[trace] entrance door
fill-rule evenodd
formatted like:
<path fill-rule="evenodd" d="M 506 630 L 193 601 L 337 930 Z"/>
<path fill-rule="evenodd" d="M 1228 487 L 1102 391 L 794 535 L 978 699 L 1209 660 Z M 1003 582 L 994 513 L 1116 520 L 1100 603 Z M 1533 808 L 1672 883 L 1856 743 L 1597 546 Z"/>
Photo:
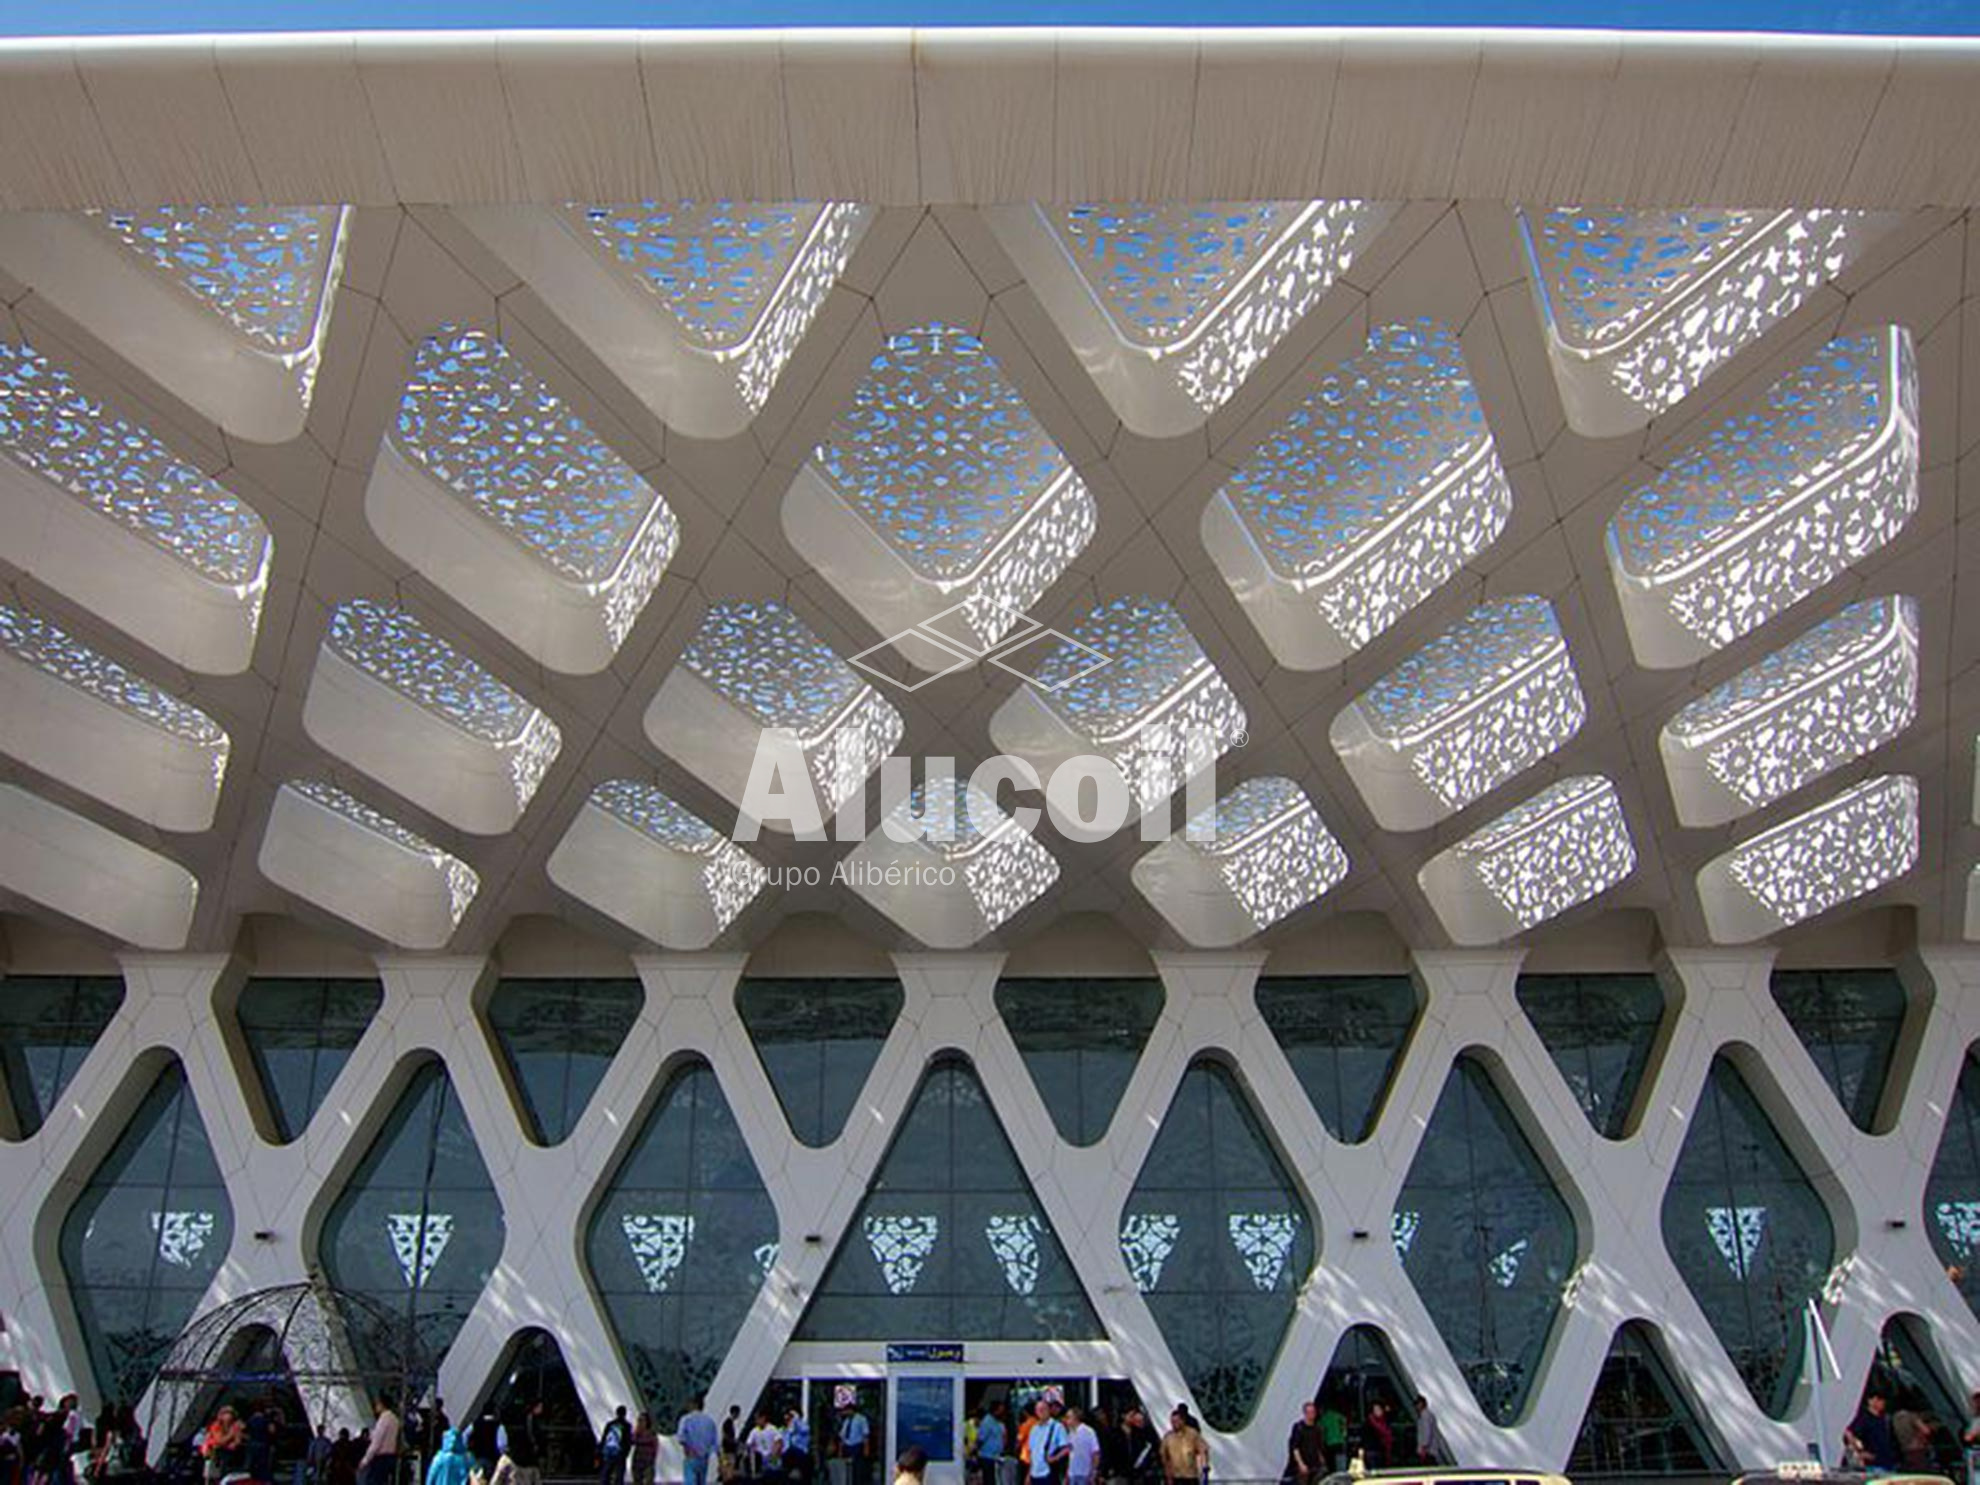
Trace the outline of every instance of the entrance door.
<path fill-rule="evenodd" d="M 806 1413 L 811 1428 L 813 1456 L 823 1468 L 814 1470 L 813 1478 L 827 1485 L 889 1485 L 893 1477 L 892 1460 L 886 1456 L 888 1417 L 886 1382 L 882 1378 L 813 1375 L 806 1378 Z M 857 1413 L 865 1420 L 867 1441 L 864 1459 L 849 1457 L 839 1442 L 849 1413 Z"/>
<path fill-rule="evenodd" d="M 908 1447 L 919 1447 L 928 1458 L 925 1485 L 963 1485 L 960 1402 L 961 1378 L 956 1369 L 897 1367 L 890 1369 L 889 1460 L 897 1460 Z"/>

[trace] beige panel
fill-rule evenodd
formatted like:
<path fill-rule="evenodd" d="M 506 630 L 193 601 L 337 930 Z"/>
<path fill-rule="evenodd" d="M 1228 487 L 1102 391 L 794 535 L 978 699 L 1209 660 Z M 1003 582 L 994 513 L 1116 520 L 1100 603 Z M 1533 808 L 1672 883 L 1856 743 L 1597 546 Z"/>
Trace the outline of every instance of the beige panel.
<path fill-rule="evenodd" d="M 356 45 L 346 38 L 330 44 L 273 37 L 244 39 L 219 49 L 219 73 L 232 111 L 241 128 L 265 201 L 286 204 L 390 204 L 396 201 L 392 178 L 356 65 Z"/>
<path fill-rule="evenodd" d="M 0 207 L 32 206 L 46 202 L 105 205 L 129 199 L 130 191 L 110 150 L 74 59 L 73 47 L 60 41 L 15 42 L 0 50 L 0 138 L 8 141 L 4 159 L 0 159 Z"/>
<path fill-rule="evenodd" d="M 82 43 L 77 47 L 78 68 L 135 204 L 258 200 L 259 185 L 221 83 L 211 40 L 190 39 L 165 41 Z"/>
<path fill-rule="evenodd" d="M 1326 158 L 1326 194 L 1386 199 L 1401 196 L 1442 197 L 1448 195 L 1480 62 L 1480 45 L 1474 33 L 1432 33 L 1410 36 L 1369 31 L 1344 37 Z"/>
<path fill-rule="evenodd" d="M 793 195 L 790 148 L 783 99 L 781 40 L 775 31 L 756 33 L 645 34 L 639 41 L 640 65 L 664 198 L 688 199 L 724 195 L 739 199 L 784 200 Z"/>
<path fill-rule="evenodd" d="M 539 201 L 623 202 L 651 198 L 658 180 L 637 53 L 616 37 L 560 35 L 551 37 L 504 37 L 498 50 L 503 89 L 514 124 L 526 191 Z"/>
<path fill-rule="evenodd" d="M 1203 35 L 1201 41 L 1196 116 L 1190 163 L 1189 195 L 1197 199 L 1305 199 L 1327 194 L 1322 179 L 1340 49 L 1339 37 L 1319 31 L 1282 38 L 1231 33 Z"/>
<path fill-rule="evenodd" d="M 1781 206 L 1822 206 L 1838 200 L 1888 80 L 1888 69 L 1874 64 L 1875 43 L 1835 43 L 1819 39 L 1799 39 L 1764 50 L 1712 190 L 1703 199 L 1732 203 Z M 1881 44 L 1894 57 L 1895 44 Z"/>
<path fill-rule="evenodd" d="M 356 41 L 358 69 L 378 127 L 399 199 L 407 203 L 518 200 L 525 186 L 497 65 L 497 40 L 491 35 L 468 37 L 366 35 Z"/>
<path fill-rule="evenodd" d="M 1892 74 L 1845 185 L 1848 202 L 1895 206 L 1972 204 L 1980 192 L 1980 42 L 1962 40 L 1946 42 L 1900 41 Z"/>
<path fill-rule="evenodd" d="M 919 201 L 912 33 L 901 31 L 888 33 L 792 33 L 784 38 L 783 79 L 795 194 L 804 199 L 842 200 L 909 205 Z"/>
<path fill-rule="evenodd" d="M 1557 202 L 1576 200 L 1620 60 L 1621 41 L 1613 35 L 1588 34 L 1569 37 L 1543 53 L 1526 42 L 1490 36 L 1484 44 L 1452 187 L 1459 198 Z"/>
<path fill-rule="evenodd" d="M 1053 199 L 1131 201 L 1180 196 L 1187 191 L 1197 72 L 1196 37 L 1188 32 L 1138 33 L 1133 38 L 1091 29 L 1060 33 L 1055 118 L 1056 143 Z M 1158 35 L 1164 45 L 1149 44 Z"/>
<path fill-rule="evenodd" d="M 915 38 L 920 184 L 925 201 L 987 203 L 1049 197 L 1053 188 L 1053 135 L 1056 39 L 1050 32 L 973 32 L 927 31 Z"/>
<path fill-rule="evenodd" d="M 1621 65 L 1609 90 L 1609 102 L 1579 195 L 1580 204 L 1649 206 L 1701 202 L 1701 191 L 1714 182 L 1758 61 L 1759 43 L 1737 38 L 1708 43 L 1699 38 L 1624 37 Z"/>

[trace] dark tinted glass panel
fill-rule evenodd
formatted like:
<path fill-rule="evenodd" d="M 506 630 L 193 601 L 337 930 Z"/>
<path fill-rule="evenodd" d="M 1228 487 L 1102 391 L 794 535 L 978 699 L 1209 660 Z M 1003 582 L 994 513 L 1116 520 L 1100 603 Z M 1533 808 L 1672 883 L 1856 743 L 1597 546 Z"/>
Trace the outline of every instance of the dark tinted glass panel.
<path fill-rule="evenodd" d="M 296 1139 L 308 1125 L 382 1003 L 382 987 L 377 981 L 357 979 L 252 979 L 243 988 L 235 1014 L 280 1137 L 285 1142 Z"/>
<path fill-rule="evenodd" d="M 333 1285 L 362 1294 L 409 1323 L 428 1355 L 437 1359 L 452 1342 L 500 1258 L 505 1234 L 504 1213 L 450 1080 L 442 1064 L 428 1061 L 418 1070 L 327 1216 L 321 1242 L 322 1262 Z M 366 1365 L 388 1370 L 403 1359 L 379 1353 L 379 1342 L 360 1331 L 353 1339 Z"/>
<path fill-rule="evenodd" d="M 531 1328 L 516 1337 L 493 1392 L 475 1422 L 488 1415 L 508 1429 L 512 1454 L 520 1465 L 528 1454 L 547 1478 L 571 1478 L 589 1474 L 596 1459 L 594 1436 L 557 1341 L 547 1331 Z M 456 1421 L 472 1433 L 474 1427 L 466 1418 Z"/>
<path fill-rule="evenodd" d="M 795 1336 L 800 1340 L 1034 1340 L 1098 1338 L 1102 1329 L 971 1066 L 959 1058 L 939 1060 L 927 1073 Z"/>
<path fill-rule="evenodd" d="M 1723 1056 L 1714 1061 L 1662 1204 L 1662 1230 L 1668 1251 L 1758 1404 L 1776 1419 L 1786 1415 L 1802 1362 L 1805 1303 L 1820 1294 L 1833 1260 L 1835 1234 L 1826 1208 L 1733 1064 Z"/>
<path fill-rule="evenodd" d="M 1771 979 L 1774 998 L 1853 1121 L 1862 1129 L 1871 1128 L 1891 1070 L 1907 1009 L 1905 992 L 1896 974 L 1888 970 L 1850 970 L 1842 971 L 1776 971 Z"/>
<path fill-rule="evenodd" d="M 1417 993 L 1409 976 L 1361 976 L 1357 977 L 1271 977 L 1258 980 L 1254 994 L 1260 1012 L 1329 1133 L 1343 1142 L 1359 1142 L 1371 1132 L 1417 1013 Z"/>
<path fill-rule="evenodd" d="M 641 1395 L 660 1429 L 673 1429 L 689 1398 L 707 1388 L 778 1256 L 778 1226 L 774 1208 L 712 1070 L 696 1061 L 672 1075 L 589 1221 L 585 1251 L 591 1277 Z"/>
<path fill-rule="evenodd" d="M 1723 1464 L 1670 1373 L 1647 1329 L 1633 1321 L 1618 1329 L 1601 1370 L 1570 1459 L 1569 1472 L 1575 1478 L 1598 1475 L 1654 1475 L 1724 1473 Z"/>
<path fill-rule="evenodd" d="M 796 1137 L 807 1145 L 821 1148 L 837 1138 L 903 1005 L 903 992 L 892 980 L 819 979 L 815 980 L 744 979 L 736 990 L 738 1011 Z"/>
<path fill-rule="evenodd" d="M 1220 1063 L 1199 1059 L 1184 1075 L 1127 1202 L 1119 1240 L 1128 1268 L 1211 1427 L 1232 1431 L 1249 1421 L 1293 1312 L 1296 1297 L 1313 1264 L 1316 1242 L 1313 1219 L 1235 1079 Z"/>
<path fill-rule="evenodd" d="M 233 1234 L 231 1205 L 198 1110 L 178 1062 L 162 1071 L 64 1219 L 59 1240 L 63 1267 L 102 1397 L 136 1402 L 227 1257 Z"/>
<path fill-rule="evenodd" d="M 1503 1426 L 1517 1419 L 1531 1390 L 1563 1290 L 1577 1260 L 1576 1228 L 1572 1214 L 1482 1063 L 1462 1056 L 1452 1068 L 1397 1202 L 1391 1235 L 1409 1277 L 1488 1417 Z"/>
<path fill-rule="evenodd" d="M 1608 1138 L 1620 1138 L 1625 1131 L 1664 1016 L 1664 995 L 1654 975 L 1521 975 L 1516 990 L 1521 1005 L 1594 1128 Z"/>
<path fill-rule="evenodd" d="M 1358 1452 L 1368 1470 L 1384 1468 L 1414 1460 L 1416 1431 L 1412 1405 L 1414 1393 L 1381 1333 L 1372 1326 L 1354 1326 L 1342 1336 L 1316 1395 L 1330 1468 L 1341 1469 Z"/>
<path fill-rule="evenodd" d="M 1091 1145 L 1103 1137 L 1162 1009 L 1165 996 L 1159 981 L 1151 979 L 1014 979 L 1001 981 L 996 992 L 996 1005 L 1061 1136 L 1073 1144 Z"/>
<path fill-rule="evenodd" d="M 121 1005 L 124 985 L 119 977 L 68 977 L 10 976 L 0 980 L 0 1072 L 13 1118 L 9 1136 L 24 1139 L 38 1131 L 85 1056 Z"/>
<path fill-rule="evenodd" d="M 1965 1059 L 1926 1191 L 1924 1221 L 1935 1250 L 1975 1316 L 1980 1316 L 1980 1061 L 1971 1050 Z"/>
<path fill-rule="evenodd" d="M 636 1021 L 644 1002 L 644 989 L 638 980 L 503 980 L 496 986 L 488 1007 L 488 1023 L 507 1063 L 522 1102 L 525 1128 L 535 1143 L 557 1145 L 569 1135 Z"/>
<path fill-rule="evenodd" d="M 1874 1394 L 1884 1396 L 1903 1465 L 1908 1470 L 1937 1472 L 1959 1480 L 1964 1467 L 1961 1437 L 1968 1414 L 1955 1400 L 1933 1358 L 1921 1341 L 1922 1323 L 1901 1315 L 1885 1324 L 1866 1385 L 1864 1401 Z"/>

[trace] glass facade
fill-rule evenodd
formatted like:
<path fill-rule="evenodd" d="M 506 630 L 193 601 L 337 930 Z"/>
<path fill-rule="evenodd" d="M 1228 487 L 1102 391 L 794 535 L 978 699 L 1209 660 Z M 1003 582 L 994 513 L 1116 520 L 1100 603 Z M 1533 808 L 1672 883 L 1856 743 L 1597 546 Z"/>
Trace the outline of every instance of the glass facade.
<path fill-rule="evenodd" d="M 589 1218 L 583 1251 L 596 1292 L 641 1396 L 659 1428 L 672 1428 L 691 1397 L 708 1387 L 777 1259 L 779 1231 L 776 1213 L 712 1069 L 693 1060 L 672 1074 Z"/>
<path fill-rule="evenodd" d="M 1593 1127 L 1607 1138 L 1618 1139 L 1626 1132 L 1664 1015 L 1665 999 L 1657 977 L 1647 974 L 1565 975 L 1520 975 L 1517 986 L 1517 999 Z"/>
<path fill-rule="evenodd" d="M 1415 1458 L 1414 1391 L 1381 1331 L 1369 1324 L 1350 1327 L 1340 1338 L 1315 1398 L 1322 1413 L 1323 1437 L 1333 1424 L 1328 1414 L 1338 1414 L 1345 1443 L 1340 1451 L 1330 1451 L 1330 1468 L 1345 1468 L 1353 1453 L 1359 1452 L 1367 1469 L 1379 1469 Z M 1385 1443 L 1380 1428 L 1370 1426 L 1379 1405 L 1390 1434 Z"/>
<path fill-rule="evenodd" d="M 886 979 L 744 979 L 736 988 L 737 1009 L 793 1132 L 801 1142 L 816 1149 L 836 1140 L 905 1001 L 899 984 Z"/>
<path fill-rule="evenodd" d="M 181 1064 L 174 1060 L 159 1074 L 113 1147 L 94 1172 L 62 1223 L 59 1244 L 62 1265 L 99 1391 L 105 1400 L 136 1403 L 184 1325 L 194 1317 L 207 1288 L 225 1261 L 233 1238 L 233 1209 Z"/>
<path fill-rule="evenodd" d="M 81 1063 L 122 1004 L 125 989 L 120 977 L 8 976 L 0 981 L 0 1074 L 12 1119 L 0 1125 L 0 1134 L 17 1139 L 29 1138 L 39 1130 Z"/>
<path fill-rule="evenodd" d="M 1103 1138 L 1162 1009 L 1165 995 L 1159 979 L 1005 979 L 996 988 L 996 1006 L 1061 1137 L 1075 1145 L 1091 1145 Z"/>
<path fill-rule="evenodd" d="M 407 1321 L 430 1356 L 438 1358 L 451 1343 L 501 1257 L 505 1236 L 504 1213 L 447 1071 L 437 1059 L 421 1063 L 326 1218 L 320 1242 L 320 1259 L 333 1285 L 360 1294 Z M 359 1332 L 352 1339 L 366 1365 L 389 1366 L 396 1358 L 372 1355 L 380 1342 Z"/>
<path fill-rule="evenodd" d="M 1872 1129 L 1894 1060 L 1907 1012 L 1907 995 L 1896 973 L 1887 969 L 1855 970 L 1774 971 L 1771 985 L 1775 1000 L 1854 1123 L 1865 1131 Z"/>
<path fill-rule="evenodd" d="M 1775 1419 L 1788 1414 L 1804 1353 L 1804 1305 L 1822 1293 L 1834 1256 L 1834 1231 L 1828 1211 L 1733 1063 L 1723 1055 L 1714 1060 L 1662 1204 L 1662 1227 L 1666 1248 L 1757 1403 Z"/>
<path fill-rule="evenodd" d="M 1102 1329 L 973 1068 L 961 1057 L 944 1057 L 930 1066 L 795 1335 L 796 1340 L 1059 1340 L 1099 1338 Z"/>
<path fill-rule="evenodd" d="M 1980 1057 L 1970 1048 L 1963 1064 L 1927 1187 L 1924 1203 L 1925 1226 L 1936 1253 L 1975 1316 L 1980 1318 Z"/>
<path fill-rule="evenodd" d="M 643 1007 L 645 995 L 639 980 L 541 980 L 503 979 L 495 988 L 487 1008 L 487 1020 L 519 1099 L 525 1131 L 535 1144 L 553 1146 L 561 1143 L 574 1128 L 619 1048 L 624 1045 Z"/>
<path fill-rule="evenodd" d="M 298 1137 L 308 1125 L 383 1002 L 381 983 L 364 979 L 259 979 L 250 979 L 242 989 L 235 1014 L 280 1141 L 287 1143 Z"/>
<path fill-rule="evenodd" d="M 1250 1420 L 1317 1252 L 1316 1224 L 1233 1074 L 1220 1062 L 1200 1058 L 1185 1072 L 1127 1202 L 1119 1238 L 1127 1267 L 1184 1375 L 1207 1424 L 1234 1431 Z"/>
<path fill-rule="evenodd" d="M 1352 1144 L 1371 1133 L 1418 1011 L 1417 986 L 1408 975 L 1342 977 L 1261 977 L 1253 989 L 1257 1007 L 1326 1128 L 1335 1138 Z"/>
<path fill-rule="evenodd" d="M 1725 1465 L 1672 1376 L 1649 1329 L 1637 1321 L 1619 1327 L 1600 1372 L 1569 1461 L 1568 1472 L 1573 1477 L 1726 1473 Z"/>
<path fill-rule="evenodd" d="M 1392 1237 L 1405 1269 L 1488 1419 L 1505 1426 L 1518 1418 L 1531 1391 L 1565 1285 L 1578 1262 L 1575 1218 L 1482 1062 L 1461 1055 L 1448 1076 L 1392 1215 Z"/>

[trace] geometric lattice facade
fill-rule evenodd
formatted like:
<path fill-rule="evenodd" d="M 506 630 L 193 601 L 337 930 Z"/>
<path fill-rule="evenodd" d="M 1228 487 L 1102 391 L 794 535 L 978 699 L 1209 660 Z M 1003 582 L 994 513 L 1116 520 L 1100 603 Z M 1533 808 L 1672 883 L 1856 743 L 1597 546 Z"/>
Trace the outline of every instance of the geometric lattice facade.
<path fill-rule="evenodd" d="M 966 1340 L 970 1377 L 1113 1379 L 1207 1418 L 1220 1477 L 1275 1475 L 1290 1420 L 1325 1382 L 1428 1394 L 1459 1462 L 1536 1469 L 1622 1456 L 1769 1466 L 1842 1417 L 1903 1340 L 1958 1397 L 1980 1383 L 1980 909 L 1974 541 L 1980 279 L 1970 50 L 1703 42 L 1678 50 L 1532 34 L 1512 48 L 1425 37 L 1108 37 L 649 35 L 260 44 L 0 47 L 0 611 L 15 618 L 0 658 L 0 1370 L 95 1409 L 180 1318 L 325 1274 L 430 1332 L 456 1410 L 556 1351 L 592 1424 L 705 1387 L 720 1410 L 806 1378 L 876 1383 L 889 1339 Z M 822 1294 L 835 1253 L 936 1267 L 960 1234 L 1001 1315 L 969 1315 L 974 1278 L 904 1328 Z M 968 1170 L 898 1177 L 918 1092 L 940 1079 L 1009 1150 L 993 1206 L 958 1219 Z M 889 763 L 909 762 L 908 817 L 942 756 L 998 814 L 954 849 L 875 845 Z M 1150 1162 L 1202 1106 L 1243 1111 L 1238 1174 L 1192 1207 Z M 125 1180 L 162 1076 L 209 1154 Z M 1094 753 L 1132 774 L 1124 821 L 1088 829 L 1075 774 Z M 765 757 L 820 823 L 737 819 Z M 1822 1307 L 1842 1377 L 1808 1377 L 1794 1349 L 1805 1298 Z M 951 870 L 929 899 L 840 868 Z"/>

